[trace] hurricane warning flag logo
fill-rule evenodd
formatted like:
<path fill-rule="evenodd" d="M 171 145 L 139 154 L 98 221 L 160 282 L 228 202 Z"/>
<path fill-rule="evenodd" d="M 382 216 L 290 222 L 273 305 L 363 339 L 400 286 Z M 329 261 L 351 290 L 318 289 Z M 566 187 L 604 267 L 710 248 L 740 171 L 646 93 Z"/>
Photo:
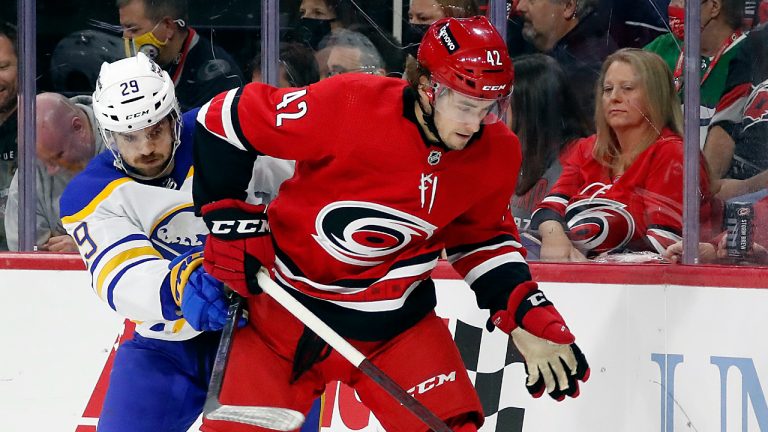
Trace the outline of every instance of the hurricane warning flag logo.
<path fill-rule="evenodd" d="M 417 217 L 385 206 L 366 202 L 349 201 L 331 203 L 321 210 L 316 219 L 316 233 L 312 236 L 324 250 L 341 262 L 363 266 L 373 266 L 383 263 L 387 257 L 399 251 L 414 242 L 429 239 L 434 233 L 436 227 Z"/>
<path fill-rule="evenodd" d="M 744 131 L 757 124 L 763 122 L 768 121 L 768 81 L 764 81 L 753 90 L 748 99 L 745 105 L 743 119 L 743 129 Z"/>
<path fill-rule="evenodd" d="M 594 198 L 577 201 L 566 208 L 566 222 L 569 229 L 569 238 L 580 251 L 585 252 L 600 253 L 620 250 L 630 241 L 635 230 L 635 223 L 633 217 L 625 208 L 624 204 L 606 198 Z"/>

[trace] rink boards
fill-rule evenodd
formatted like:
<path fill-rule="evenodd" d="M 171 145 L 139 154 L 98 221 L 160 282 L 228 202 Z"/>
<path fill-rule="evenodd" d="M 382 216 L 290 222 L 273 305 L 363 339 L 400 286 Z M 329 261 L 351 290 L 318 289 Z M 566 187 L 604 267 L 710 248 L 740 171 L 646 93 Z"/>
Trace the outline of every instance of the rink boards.
<path fill-rule="evenodd" d="M 483 432 L 548 431 L 768 431 L 768 404 L 764 395 L 768 389 L 768 289 L 768 269 L 710 267 L 587 265 L 531 265 L 534 276 L 568 321 L 590 363 L 593 372 L 580 397 L 559 403 L 545 398 L 533 400 L 524 389 L 524 371 L 516 352 L 500 332 L 487 333 L 483 328 L 488 314 L 476 308 L 473 294 L 446 263 L 440 263 L 437 274 L 438 311 L 451 329 L 487 412 Z M 94 432 L 111 359 L 124 322 L 91 292 L 87 274 L 77 256 L 31 255 L 1 255 L 0 260 L 0 315 L 2 322 L 0 338 L 0 432 L 38 431 Z M 332 384 L 327 387 L 325 408 L 321 422 L 322 431 L 378 431 L 378 423 L 347 386 Z"/>

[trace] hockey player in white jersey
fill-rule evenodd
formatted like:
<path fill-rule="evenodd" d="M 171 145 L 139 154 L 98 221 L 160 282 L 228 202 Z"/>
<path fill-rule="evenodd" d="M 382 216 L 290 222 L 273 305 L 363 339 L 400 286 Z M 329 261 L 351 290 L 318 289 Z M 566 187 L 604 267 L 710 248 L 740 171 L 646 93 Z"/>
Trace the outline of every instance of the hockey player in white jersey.
<path fill-rule="evenodd" d="M 92 278 L 92 289 L 116 312 L 136 322 L 136 335 L 118 348 L 98 428 L 100 432 L 124 431 L 141 432 L 187 431 L 202 410 L 220 333 L 226 318 L 226 302 L 219 282 L 208 275 L 201 267 L 202 247 L 207 231 L 204 222 L 193 214 L 191 190 L 192 169 L 191 138 L 197 109 L 181 115 L 174 91 L 174 85 L 168 74 L 142 54 L 102 66 L 93 99 L 93 107 L 100 131 L 110 151 L 101 153 L 68 186 L 61 198 L 61 211 L 64 227 L 75 240 Z"/>

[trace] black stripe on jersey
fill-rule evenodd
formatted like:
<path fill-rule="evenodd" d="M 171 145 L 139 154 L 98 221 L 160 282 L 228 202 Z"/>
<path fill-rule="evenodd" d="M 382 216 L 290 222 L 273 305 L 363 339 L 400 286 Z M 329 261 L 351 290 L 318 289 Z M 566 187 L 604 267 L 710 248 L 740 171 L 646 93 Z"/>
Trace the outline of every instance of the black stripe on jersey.
<path fill-rule="evenodd" d="M 399 261 L 390 267 L 387 271 L 387 273 L 395 269 L 413 265 L 424 264 L 434 260 L 440 255 L 437 251 L 410 258 L 410 259 Z M 367 288 L 375 283 L 380 279 L 343 279 L 328 283 L 327 285 L 333 285 L 346 288 L 354 288 L 358 289 Z M 299 277 L 308 278 L 291 259 L 273 242 L 275 251 L 277 257 L 288 269 L 294 276 Z"/>
<path fill-rule="evenodd" d="M 483 242 L 462 245 L 450 248 L 446 250 L 448 257 L 458 253 L 463 254 L 473 251 L 480 248 L 510 241 L 514 241 L 519 243 L 519 241 L 509 234 L 502 234 L 497 236 Z"/>
<path fill-rule="evenodd" d="M 434 282 L 430 279 L 423 280 L 405 301 L 403 306 L 395 310 L 379 312 L 366 312 L 345 308 L 330 302 L 311 297 L 283 284 L 278 279 L 274 281 L 282 286 L 293 296 L 343 337 L 363 341 L 377 341 L 390 339 L 413 326 L 434 309 L 436 305 L 436 299 Z"/>
<path fill-rule="evenodd" d="M 653 229 L 662 230 L 682 237 L 682 233 L 680 229 L 668 226 L 662 225 L 652 224 L 654 225 L 649 225 L 647 228 L 648 230 Z"/>
<path fill-rule="evenodd" d="M 258 155 L 264 154 L 255 149 L 248 139 L 246 137 L 240 125 L 239 113 L 238 111 L 239 101 L 244 89 L 244 86 L 240 86 L 237 90 L 233 99 L 230 110 L 233 128 L 240 142 L 244 144 L 249 152 L 253 151 Z"/>
<path fill-rule="evenodd" d="M 521 283 L 532 279 L 528 265 L 524 263 L 516 262 L 507 262 L 487 272 L 478 278 L 472 283 L 471 288 L 475 293 L 478 305 L 481 308 L 490 310 L 491 315 L 500 310 L 506 309 L 509 296 L 512 291 Z"/>
<path fill-rule="evenodd" d="M 563 228 L 563 229 L 567 231 L 565 224 L 564 216 L 552 209 L 548 208 L 540 208 L 535 211 L 531 217 L 531 221 L 529 227 L 529 231 L 538 231 L 540 224 L 549 220 L 553 220 L 559 222 Z"/>
<path fill-rule="evenodd" d="M 203 127 L 196 127 L 194 135 L 193 157 L 194 161 L 193 192 L 196 214 L 200 215 L 200 210 L 203 205 L 225 198 L 233 198 L 245 201 L 247 197 L 247 188 L 252 176 L 253 164 L 256 158 L 255 153 L 243 151 L 215 135 Z"/>

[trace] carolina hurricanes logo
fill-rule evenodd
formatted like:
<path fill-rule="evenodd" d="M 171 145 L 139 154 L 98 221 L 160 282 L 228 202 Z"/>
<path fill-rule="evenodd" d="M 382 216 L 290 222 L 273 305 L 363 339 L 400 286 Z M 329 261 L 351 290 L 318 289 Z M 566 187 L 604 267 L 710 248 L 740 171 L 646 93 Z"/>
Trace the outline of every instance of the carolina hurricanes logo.
<path fill-rule="evenodd" d="M 340 261 L 345 263 L 363 266 L 374 266 L 384 262 L 383 258 L 400 250 L 415 241 L 423 241 L 431 237 L 437 228 L 425 221 L 409 214 L 377 204 L 354 201 L 343 201 L 330 204 L 321 210 L 316 220 L 316 233 L 312 236 L 327 252 Z"/>
<path fill-rule="evenodd" d="M 755 88 L 750 95 L 745 106 L 743 118 L 743 131 L 754 125 L 763 122 L 768 121 L 768 81 L 765 81 Z"/>
<path fill-rule="evenodd" d="M 569 237 L 576 247 L 583 252 L 603 253 L 618 250 L 625 246 L 631 239 L 635 229 L 635 223 L 630 213 L 626 209 L 624 204 L 605 198 L 582 199 L 567 207 L 565 216 L 569 230 Z"/>

